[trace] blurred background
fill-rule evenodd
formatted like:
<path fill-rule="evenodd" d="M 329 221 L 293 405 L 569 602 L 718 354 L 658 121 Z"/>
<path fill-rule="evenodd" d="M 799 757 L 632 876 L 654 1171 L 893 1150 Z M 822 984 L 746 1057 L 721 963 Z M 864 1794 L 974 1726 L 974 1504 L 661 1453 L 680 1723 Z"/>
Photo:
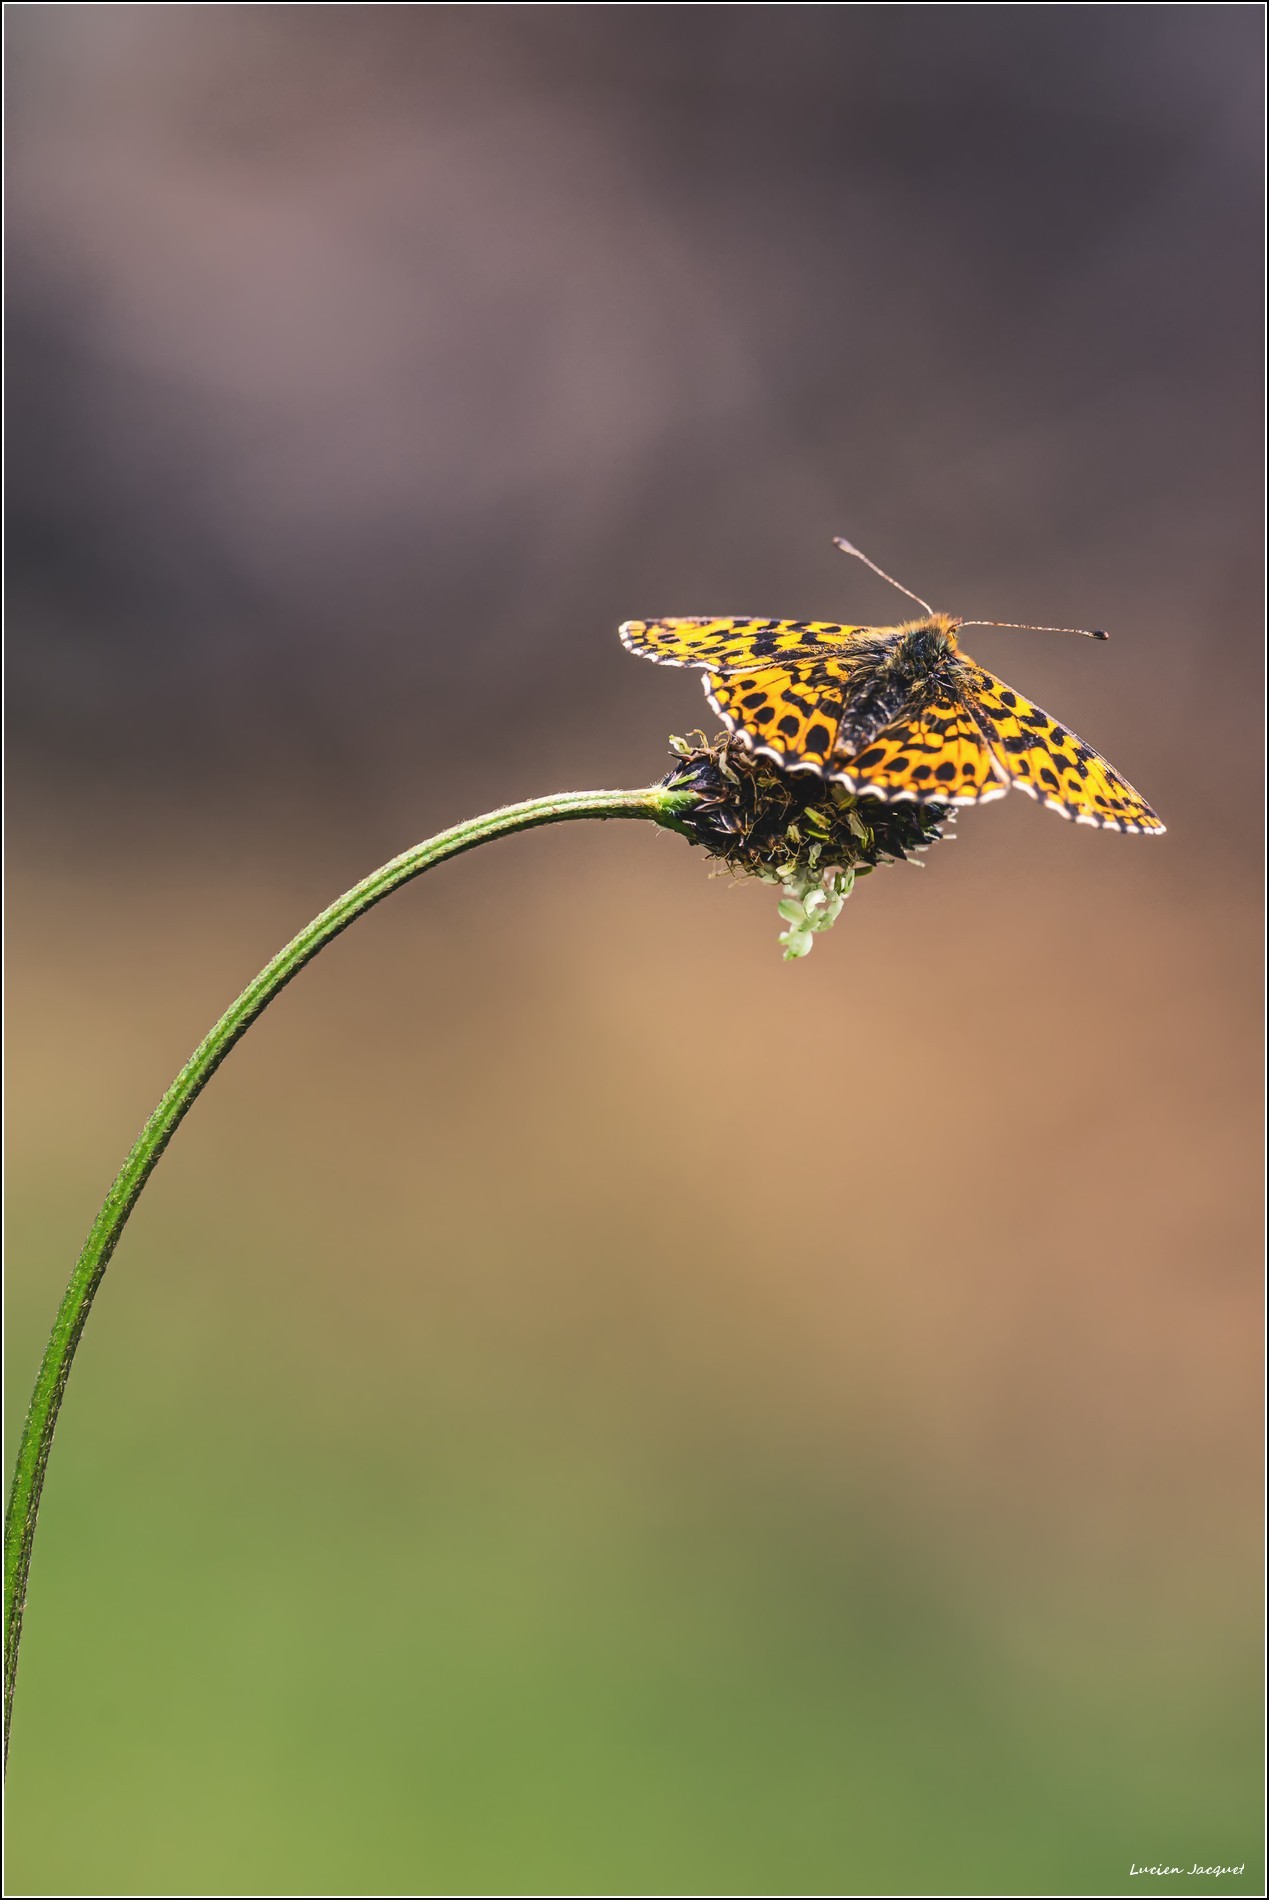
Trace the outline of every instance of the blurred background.
<path fill-rule="evenodd" d="M 1109 626 L 1112 643 L 976 630 L 969 649 L 1106 753 L 1164 815 L 1161 842 L 1076 829 L 1020 798 L 962 817 L 956 843 L 868 880 L 807 963 L 782 965 L 770 892 L 716 878 L 682 842 L 645 825 L 564 827 L 482 850 L 394 897 L 290 988 L 198 1103 L 130 1225 L 89 1328 L 57 1440 L 35 1559 L 9 1788 L 11 1893 L 1122 1893 L 1217 1884 L 1142 1879 L 1133 1864 L 1245 1864 L 1222 1890 L 1260 1892 L 1257 1115 L 1261 10 L 1245 6 L 1024 7 L 22 6 L 8 20 L 10 1427 L 17 1421 L 73 1256 L 134 1133 L 204 1029 L 276 948 L 338 891 L 430 830 L 511 799 L 569 787 L 646 784 L 705 710 L 694 677 L 636 663 L 615 639 L 624 617 L 713 613 L 901 619 L 906 604 L 829 544 L 843 532 L 922 595 L 963 615 Z"/>

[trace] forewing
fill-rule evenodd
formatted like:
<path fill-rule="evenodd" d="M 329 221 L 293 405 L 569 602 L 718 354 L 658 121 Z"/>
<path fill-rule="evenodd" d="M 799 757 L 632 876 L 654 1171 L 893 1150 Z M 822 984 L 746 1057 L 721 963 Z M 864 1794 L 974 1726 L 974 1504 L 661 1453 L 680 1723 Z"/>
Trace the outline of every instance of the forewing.
<path fill-rule="evenodd" d="M 681 618 L 649 621 L 628 621 L 619 630 L 623 644 L 632 652 L 662 664 L 725 671 L 735 668 L 748 669 L 808 659 L 845 647 L 868 629 L 835 623 L 747 618 Z"/>
<path fill-rule="evenodd" d="M 959 699 L 943 694 L 922 704 L 914 702 L 880 732 L 864 750 L 851 759 L 834 761 L 829 775 L 860 796 L 873 796 L 889 802 L 907 801 L 956 805 L 984 803 L 1003 796 L 1009 788 L 973 715 Z"/>
<path fill-rule="evenodd" d="M 986 728 L 995 753 L 1017 787 L 1074 822 L 1128 832 L 1161 833 L 1166 829 L 1155 812 L 1109 763 L 1058 722 L 975 663 L 968 662 L 967 685 L 976 714 Z"/>

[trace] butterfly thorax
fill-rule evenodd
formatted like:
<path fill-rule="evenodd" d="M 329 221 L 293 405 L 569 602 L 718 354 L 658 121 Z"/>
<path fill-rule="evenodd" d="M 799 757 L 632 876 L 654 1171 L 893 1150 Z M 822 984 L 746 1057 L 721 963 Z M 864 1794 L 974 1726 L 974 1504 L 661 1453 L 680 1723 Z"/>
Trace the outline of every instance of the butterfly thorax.
<path fill-rule="evenodd" d="M 847 756 L 860 751 L 906 707 L 916 708 L 928 701 L 954 693 L 956 677 L 963 664 L 956 653 L 956 622 L 946 615 L 933 615 L 925 619 L 863 635 L 851 645 L 851 672 L 841 708 L 837 745 Z"/>

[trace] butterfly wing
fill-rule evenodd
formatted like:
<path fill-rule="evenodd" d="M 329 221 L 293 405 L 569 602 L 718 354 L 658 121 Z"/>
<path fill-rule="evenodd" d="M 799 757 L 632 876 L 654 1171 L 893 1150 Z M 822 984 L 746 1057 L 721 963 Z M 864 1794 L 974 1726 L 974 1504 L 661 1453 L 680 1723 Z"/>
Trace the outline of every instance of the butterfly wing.
<path fill-rule="evenodd" d="M 1004 796 L 1009 784 L 971 714 L 955 699 L 943 695 L 918 708 L 910 707 L 893 720 L 855 757 L 844 756 L 839 733 L 851 707 L 857 669 L 850 660 L 828 658 L 794 665 L 753 669 L 741 674 L 707 676 L 706 698 L 732 734 L 787 770 L 812 770 L 839 782 L 855 794 L 895 802 L 973 804 Z"/>
<path fill-rule="evenodd" d="M 949 692 L 942 691 L 924 703 L 914 701 L 853 758 L 834 761 L 829 774 L 859 796 L 872 796 L 886 801 L 970 805 L 1004 797 L 1009 785 L 970 710 Z"/>
<path fill-rule="evenodd" d="M 1129 832 L 1161 833 L 1166 829 L 1154 811 L 1119 773 L 1079 738 L 984 669 L 971 662 L 967 664 L 967 689 L 974 711 L 985 728 L 995 754 L 1017 788 L 1078 823 Z"/>
<path fill-rule="evenodd" d="M 683 618 L 649 621 L 628 621 L 619 630 L 623 644 L 632 652 L 662 664 L 724 672 L 733 668 L 755 668 L 793 660 L 808 659 L 845 647 L 867 629 L 835 623 L 743 618 Z"/>
<path fill-rule="evenodd" d="M 786 769 L 827 772 L 855 668 L 849 660 L 828 656 L 791 665 L 760 665 L 729 673 L 709 672 L 704 682 L 707 700 L 729 730 L 751 749 L 768 757 Z"/>
<path fill-rule="evenodd" d="M 842 623 L 728 618 L 679 618 L 670 620 L 626 622 L 619 633 L 628 650 L 663 664 L 705 669 L 707 699 L 732 734 L 786 768 L 825 771 L 832 754 L 858 750 L 899 712 L 911 689 L 897 680 L 879 680 L 872 666 L 887 649 L 897 630 Z"/>

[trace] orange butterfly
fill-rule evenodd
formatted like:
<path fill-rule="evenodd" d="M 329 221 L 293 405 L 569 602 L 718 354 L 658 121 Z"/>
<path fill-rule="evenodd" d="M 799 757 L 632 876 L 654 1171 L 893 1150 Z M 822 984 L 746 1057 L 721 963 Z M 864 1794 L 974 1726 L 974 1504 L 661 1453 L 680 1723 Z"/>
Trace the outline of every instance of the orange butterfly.
<path fill-rule="evenodd" d="M 861 796 L 952 805 L 986 803 L 1015 786 L 1075 822 L 1128 832 L 1161 833 L 1165 828 L 1155 812 L 1112 766 L 1060 723 L 1013 691 L 957 647 L 963 625 L 1026 626 L 1030 623 L 970 622 L 935 611 L 880 569 L 849 542 L 835 542 L 922 606 L 926 617 L 890 627 L 751 618 L 675 619 L 626 622 L 619 632 L 629 650 L 662 664 L 702 669 L 707 700 L 731 733 L 787 771 L 813 771 Z M 1034 628 L 1106 638 L 1101 630 Z"/>

